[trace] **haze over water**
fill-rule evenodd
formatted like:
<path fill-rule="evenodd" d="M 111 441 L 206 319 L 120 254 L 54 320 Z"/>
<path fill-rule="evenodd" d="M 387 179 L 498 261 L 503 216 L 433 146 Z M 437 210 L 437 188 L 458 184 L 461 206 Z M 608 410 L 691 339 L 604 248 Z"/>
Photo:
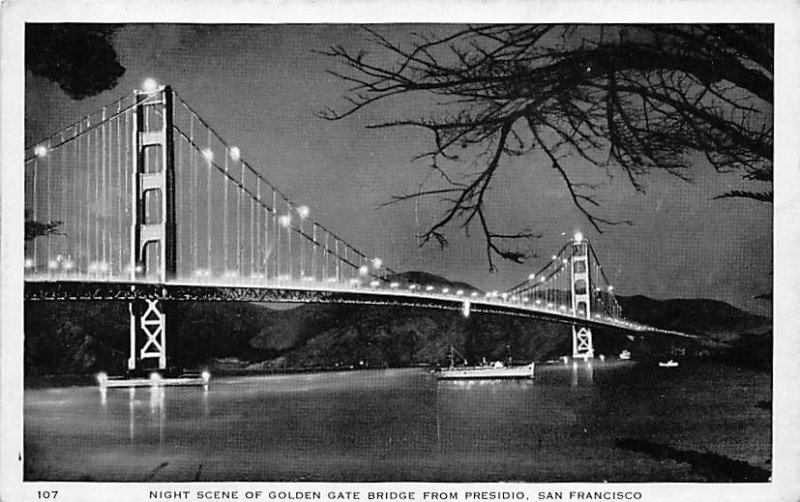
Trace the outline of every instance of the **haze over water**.
<path fill-rule="evenodd" d="M 425 369 L 379 370 L 213 379 L 210 387 L 113 389 L 102 392 L 95 386 L 25 390 L 25 480 L 176 481 L 281 480 L 372 481 L 703 481 L 689 463 L 656 458 L 617 447 L 616 440 L 636 438 L 683 451 L 710 452 L 769 470 L 771 413 L 755 405 L 772 397 L 769 374 L 714 365 L 688 364 L 664 371 L 643 363 L 637 365 L 594 361 L 590 364 L 538 366 L 535 381 L 438 381 Z"/>

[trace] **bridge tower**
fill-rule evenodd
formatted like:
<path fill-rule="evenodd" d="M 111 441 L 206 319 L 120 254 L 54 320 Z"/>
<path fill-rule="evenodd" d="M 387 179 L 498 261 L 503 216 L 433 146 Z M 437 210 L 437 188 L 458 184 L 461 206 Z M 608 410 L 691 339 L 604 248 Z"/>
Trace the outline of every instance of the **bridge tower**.
<path fill-rule="evenodd" d="M 132 185 L 131 262 L 130 272 L 132 281 L 148 278 L 157 280 L 163 284 L 176 276 L 175 176 L 173 122 L 173 91 L 168 85 L 151 90 L 135 91 L 135 109 L 133 115 L 133 162 Z M 152 368 L 154 361 L 160 371 L 166 368 L 166 315 L 158 299 L 145 299 L 130 302 L 130 356 L 128 362 L 128 370 Z"/>
<path fill-rule="evenodd" d="M 591 293 L 589 253 L 588 243 L 583 237 L 581 233 L 576 233 L 572 242 L 571 265 L 571 288 L 572 308 L 575 316 L 587 319 L 591 319 L 591 304 L 590 297 Z M 581 326 L 572 324 L 573 358 L 581 358 L 588 359 L 594 357 L 594 352 L 591 328 L 587 325 Z"/>

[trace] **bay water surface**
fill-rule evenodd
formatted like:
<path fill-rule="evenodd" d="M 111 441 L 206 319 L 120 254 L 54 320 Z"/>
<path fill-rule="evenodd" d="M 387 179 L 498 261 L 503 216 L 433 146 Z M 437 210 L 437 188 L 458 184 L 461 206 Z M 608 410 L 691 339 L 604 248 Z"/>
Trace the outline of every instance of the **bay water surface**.
<path fill-rule="evenodd" d="M 26 480 L 173 481 L 534 481 L 714 481 L 704 463 L 731 462 L 766 472 L 770 470 L 771 434 L 769 408 L 757 404 L 771 400 L 770 374 L 699 361 L 664 370 L 655 364 L 594 361 L 537 366 L 534 381 L 440 381 L 427 369 L 395 369 L 260 376 L 213 378 L 210 387 L 174 387 L 100 390 L 96 387 L 26 389 L 24 403 L 24 471 Z M 656 453 L 625 446 L 631 443 L 656 448 Z"/>

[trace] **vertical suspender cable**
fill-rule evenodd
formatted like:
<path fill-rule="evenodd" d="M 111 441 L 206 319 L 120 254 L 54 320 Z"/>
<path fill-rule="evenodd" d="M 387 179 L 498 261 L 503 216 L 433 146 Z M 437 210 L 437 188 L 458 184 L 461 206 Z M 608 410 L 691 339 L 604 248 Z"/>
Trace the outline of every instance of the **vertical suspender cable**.
<path fill-rule="evenodd" d="M 312 274 L 313 280 L 317 281 L 317 257 L 318 245 L 316 236 L 317 234 L 317 224 L 313 222 L 312 231 L 312 238 L 313 242 L 312 255 Z"/>
<path fill-rule="evenodd" d="M 96 126 L 94 133 L 95 138 L 94 153 L 93 175 L 94 183 L 94 200 L 92 205 L 94 214 L 94 234 L 93 238 L 94 250 L 94 258 L 95 266 L 99 265 L 101 252 L 100 243 L 100 220 L 99 216 L 100 192 L 100 187 L 102 168 L 102 143 L 101 132 L 102 126 Z"/>
<path fill-rule="evenodd" d="M 238 181 L 237 202 L 236 206 L 237 208 L 237 214 L 236 218 L 237 232 L 236 261 L 236 265 L 237 273 L 241 273 L 243 267 L 241 253 L 241 208 L 243 192 L 243 188 L 244 164 L 240 162 L 240 177 Z"/>
<path fill-rule="evenodd" d="M 175 193 L 176 201 L 175 218 L 177 230 L 182 228 L 184 222 L 179 222 L 178 218 L 184 216 L 185 196 L 185 189 L 182 182 L 185 175 L 183 149 L 184 139 L 181 135 L 177 135 L 177 141 L 174 143 L 177 148 L 177 152 L 175 164 Z M 184 238 L 176 235 L 176 244 L 178 247 L 177 254 L 177 258 L 179 266 L 183 263 L 184 253 L 185 253 Z M 178 272 L 181 277 L 186 273 L 185 269 Z"/>
<path fill-rule="evenodd" d="M 211 274 L 212 266 L 211 262 L 212 254 L 212 235 L 211 208 L 212 204 L 211 197 L 211 174 L 213 159 L 210 154 L 207 163 L 206 197 L 206 213 L 207 253 L 207 269 L 210 275 Z M 207 130 L 207 147 L 209 152 L 212 152 L 211 147 L 211 135 L 210 130 Z"/>
<path fill-rule="evenodd" d="M 254 224 L 256 229 L 256 233 L 257 251 L 255 263 L 258 266 L 257 273 L 260 274 L 260 270 L 264 263 L 264 248 L 262 244 L 261 234 L 262 230 L 261 220 L 264 213 L 263 207 L 256 213 L 256 220 Z M 261 197 L 261 182 L 260 178 L 256 178 L 256 197 L 259 204 L 263 206 L 263 204 Z"/>
<path fill-rule="evenodd" d="M 32 214 L 31 216 L 34 222 L 38 222 L 38 216 L 39 216 L 37 208 L 38 203 L 37 190 L 37 175 L 39 159 L 38 155 L 34 157 L 32 165 L 32 180 L 31 195 L 29 203 L 32 205 Z M 39 239 L 33 239 L 33 267 L 38 267 L 38 260 L 37 243 Z"/>
<path fill-rule="evenodd" d="M 335 255 L 334 260 L 336 271 L 336 278 L 337 282 L 341 282 L 340 269 L 340 264 L 338 248 L 339 240 L 337 237 L 335 240 Z"/>
<path fill-rule="evenodd" d="M 117 106 L 115 123 L 116 125 L 116 136 L 115 140 L 117 157 L 116 160 L 116 179 L 114 185 L 118 188 L 122 186 L 122 148 L 121 125 L 122 119 L 120 115 L 122 105 L 122 101 L 118 101 Z M 116 273 L 121 278 L 123 269 L 122 260 L 122 249 L 124 240 L 122 234 L 122 193 L 118 193 L 118 196 L 115 197 L 116 201 L 117 243 L 117 266 Z"/>
<path fill-rule="evenodd" d="M 242 171 L 242 177 L 241 181 L 242 185 L 242 189 L 240 193 L 242 198 L 240 198 L 240 207 L 247 203 L 250 199 L 244 199 L 245 195 L 247 191 L 246 181 L 244 175 L 244 171 Z M 240 277 L 245 275 L 245 251 L 246 245 L 244 242 L 242 245 L 241 257 L 242 256 L 241 270 L 239 272 Z M 247 230 L 247 224 L 246 222 L 241 225 L 245 234 Z"/>
<path fill-rule="evenodd" d="M 103 215 L 110 209 L 106 206 L 111 202 L 108 196 L 108 190 L 109 182 L 107 174 L 109 163 L 110 148 L 109 147 L 109 135 L 107 132 L 109 125 L 106 121 L 106 108 L 104 107 L 102 111 L 103 121 L 102 132 L 103 143 L 102 188 L 102 203 Z M 102 218 L 102 259 L 103 267 L 108 267 L 109 263 L 108 257 L 107 240 L 107 223 L 105 218 Z M 105 276 L 106 269 L 102 270 Z"/>
<path fill-rule="evenodd" d="M 90 213 L 91 195 L 90 191 L 91 183 L 91 171 L 90 167 L 91 161 L 90 157 L 93 152 L 91 142 L 91 129 L 86 134 L 87 141 L 86 156 L 86 198 L 85 202 L 86 210 L 86 239 L 85 243 L 86 245 L 85 252 L 87 265 L 91 261 L 90 248 Z M 91 126 L 90 123 L 87 123 L 87 128 Z"/>
<path fill-rule="evenodd" d="M 224 169 L 225 175 L 223 180 L 224 186 L 223 217 L 223 272 L 227 273 L 229 269 L 228 258 L 229 243 L 228 222 L 228 186 L 229 160 L 230 152 L 227 148 L 224 163 Z"/>
<path fill-rule="evenodd" d="M 301 280 L 305 275 L 305 254 L 304 252 L 305 248 L 305 244 L 304 239 L 299 239 L 300 253 L 300 274 Z M 299 226 L 299 230 L 301 234 L 304 232 L 304 220 L 301 215 L 301 217 Z"/>
<path fill-rule="evenodd" d="M 189 149 L 190 157 L 191 180 L 192 188 L 191 193 L 190 208 L 192 215 L 192 225 L 191 229 L 192 251 L 191 253 L 192 257 L 193 269 L 195 272 L 198 268 L 198 214 L 199 210 L 197 201 L 198 183 L 198 178 L 195 148 L 192 146 L 196 144 L 194 138 L 194 115 L 190 113 L 190 142 L 191 144 Z"/>
<path fill-rule="evenodd" d="M 287 208 L 287 239 L 288 261 L 288 270 L 289 280 L 292 280 L 293 276 L 293 269 L 292 264 L 293 260 L 292 253 L 292 224 L 291 215 L 292 209 L 291 205 L 287 200 L 286 204 Z"/>
<path fill-rule="evenodd" d="M 86 188 L 84 183 L 80 181 L 78 175 L 82 173 L 82 168 L 84 168 L 82 161 L 82 145 L 83 141 L 82 132 L 83 121 L 80 121 L 76 138 L 76 158 L 75 175 L 72 181 L 76 189 L 72 193 L 71 215 L 77 230 L 77 243 L 75 246 L 75 262 L 79 263 L 82 255 L 83 235 L 82 213 L 83 209 L 81 202 L 83 198 L 82 191 Z"/>
<path fill-rule="evenodd" d="M 273 190 L 273 220 L 275 233 L 275 237 L 274 242 L 275 242 L 276 272 L 275 277 L 279 280 L 281 276 L 280 261 L 280 232 L 278 222 L 279 220 L 277 214 L 277 195 L 275 190 Z"/>
<path fill-rule="evenodd" d="M 47 222 L 49 223 L 54 221 L 52 210 L 52 200 L 53 196 L 52 189 L 52 170 L 51 153 L 49 153 L 45 159 L 46 164 L 47 180 Z M 47 261 L 46 266 L 48 271 L 52 260 L 52 243 L 51 245 L 52 238 L 48 237 L 47 242 Z M 48 153 L 49 151 L 49 144 L 48 146 Z"/>
<path fill-rule="evenodd" d="M 255 274 L 256 253 L 255 242 L 255 227 L 254 223 L 255 213 L 255 202 L 252 197 L 249 198 L 250 212 L 250 274 L 251 276 Z"/>
<path fill-rule="evenodd" d="M 325 237 L 324 258 L 322 276 L 323 280 L 326 281 L 328 280 L 328 270 L 329 248 L 329 232 L 325 230 Z"/>
<path fill-rule="evenodd" d="M 61 195 L 60 220 L 66 225 L 66 191 L 67 181 L 65 178 L 67 172 L 74 172 L 74 170 L 67 167 L 66 162 L 66 149 L 72 147 L 68 146 L 62 146 L 59 153 L 60 157 L 59 168 L 61 187 Z M 66 245 L 66 237 L 61 240 L 63 244 L 60 250 L 59 256 L 63 259 L 68 253 L 68 248 Z M 61 266 L 60 260 L 58 260 L 58 266 Z"/>
<path fill-rule="evenodd" d="M 61 176 L 61 191 L 62 195 L 61 200 L 61 210 L 60 212 L 62 221 L 66 222 L 68 221 L 66 212 L 67 210 L 67 185 L 73 185 L 73 182 L 67 183 L 66 175 L 77 171 L 73 168 L 68 168 L 65 164 L 65 156 L 66 158 L 65 150 L 61 149 L 61 156 L 60 168 Z M 68 240 L 68 236 L 64 240 L 65 244 L 62 250 L 62 260 L 59 260 L 58 266 L 63 267 L 63 259 L 69 259 L 70 253 L 70 248 Z M 75 148 L 73 146 L 68 148 Z"/>

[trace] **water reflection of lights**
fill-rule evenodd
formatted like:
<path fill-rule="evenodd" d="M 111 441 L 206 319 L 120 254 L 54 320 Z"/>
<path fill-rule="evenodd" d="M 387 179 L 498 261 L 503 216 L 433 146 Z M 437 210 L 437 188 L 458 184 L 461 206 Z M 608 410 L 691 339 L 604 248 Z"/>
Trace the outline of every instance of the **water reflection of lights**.
<path fill-rule="evenodd" d="M 159 435 L 159 445 L 163 447 L 164 441 L 164 433 L 166 416 L 165 407 L 165 387 L 160 385 L 154 385 L 150 387 L 150 416 L 156 418 Z"/>
<path fill-rule="evenodd" d="M 203 416 L 208 417 L 210 413 L 209 398 L 209 385 L 204 385 L 203 388 L 202 399 L 201 397 L 203 408 Z"/>
<path fill-rule="evenodd" d="M 591 359 L 585 359 L 582 365 L 577 360 L 573 359 L 571 371 L 571 386 L 574 387 L 578 386 L 581 374 L 583 378 L 588 384 L 592 384 L 594 380 L 594 367 Z"/>
<path fill-rule="evenodd" d="M 512 388 L 526 388 L 534 385 L 535 379 L 466 379 L 464 380 L 437 380 L 438 388 L 447 389 L 467 390 L 477 388 L 481 388 L 489 390 L 506 390 Z"/>
<path fill-rule="evenodd" d="M 150 380 L 151 386 L 159 386 L 160 383 L 162 379 L 160 374 L 156 372 L 152 372 L 154 373 L 151 373 L 149 378 Z"/>
<path fill-rule="evenodd" d="M 135 438 L 135 407 L 136 401 L 135 397 L 136 391 L 135 387 L 130 387 L 129 390 L 129 438 L 131 443 L 133 443 Z"/>
<path fill-rule="evenodd" d="M 105 412 L 107 406 L 107 391 L 106 384 L 108 380 L 107 373 L 101 372 L 97 374 L 96 378 L 99 385 L 100 390 L 101 402 L 101 406 Z"/>

